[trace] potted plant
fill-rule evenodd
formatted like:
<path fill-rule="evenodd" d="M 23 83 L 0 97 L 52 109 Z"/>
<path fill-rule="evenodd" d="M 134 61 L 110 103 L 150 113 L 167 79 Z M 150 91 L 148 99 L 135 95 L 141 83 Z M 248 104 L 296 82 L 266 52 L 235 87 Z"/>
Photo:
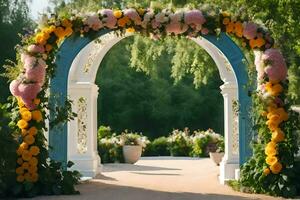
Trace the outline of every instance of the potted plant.
<path fill-rule="evenodd" d="M 211 159 L 212 160 L 213 160 L 216 165 L 219 166 L 220 162 L 221 162 L 224 155 L 224 140 L 223 136 L 220 135 L 215 133 L 212 133 L 212 135 L 210 135 L 210 141 L 208 143 L 206 149 L 208 153 L 209 151 L 209 155 Z"/>
<path fill-rule="evenodd" d="M 129 133 L 126 129 L 125 132 L 122 133 L 121 138 L 121 143 L 123 150 L 123 154 L 125 163 L 129 163 L 132 164 L 136 163 L 140 158 L 143 150 L 149 142 L 149 141 L 146 137 L 141 134 L 135 133 Z"/>

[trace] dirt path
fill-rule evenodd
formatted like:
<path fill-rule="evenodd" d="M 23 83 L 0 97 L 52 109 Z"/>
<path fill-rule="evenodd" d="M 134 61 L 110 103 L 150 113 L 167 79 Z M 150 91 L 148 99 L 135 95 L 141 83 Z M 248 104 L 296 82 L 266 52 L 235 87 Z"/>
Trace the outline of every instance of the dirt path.
<path fill-rule="evenodd" d="M 244 200 L 257 199 L 266 200 L 281 199 L 262 195 L 245 194 L 233 191 L 230 187 L 226 186 L 220 185 L 218 181 L 218 167 L 213 164 L 211 160 L 207 159 L 179 158 L 163 157 L 155 157 L 151 158 L 144 158 L 134 165 L 122 164 L 110 164 L 104 165 L 102 174 L 94 179 L 77 186 L 82 195 L 64 196 L 57 196 L 39 197 L 34 199 L 51 199 L 59 200 L 66 199 L 94 200 L 98 199 L 105 200 Z"/>

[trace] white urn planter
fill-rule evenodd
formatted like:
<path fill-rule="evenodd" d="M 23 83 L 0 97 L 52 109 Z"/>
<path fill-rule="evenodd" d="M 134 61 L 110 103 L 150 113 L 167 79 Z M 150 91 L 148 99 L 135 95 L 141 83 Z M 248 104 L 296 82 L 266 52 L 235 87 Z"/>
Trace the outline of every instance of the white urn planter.
<path fill-rule="evenodd" d="M 142 154 L 142 146 L 138 145 L 124 145 L 123 148 L 123 154 L 125 162 L 126 163 L 134 164 L 135 163 L 139 160 Z"/>
<path fill-rule="evenodd" d="M 224 155 L 224 152 L 209 152 L 209 153 L 211 160 L 213 160 L 216 165 L 219 166 L 220 162 L 221 162 Z"/>

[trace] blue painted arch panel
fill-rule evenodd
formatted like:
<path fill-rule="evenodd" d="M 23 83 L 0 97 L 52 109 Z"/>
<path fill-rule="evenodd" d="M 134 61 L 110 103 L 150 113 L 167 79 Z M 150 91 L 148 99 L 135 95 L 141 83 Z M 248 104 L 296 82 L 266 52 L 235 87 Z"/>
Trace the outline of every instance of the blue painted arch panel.
<path fill-rule="evenodd" d="M 251 151 L 249 145 L 251 138 L 251 130 L 248 112 L 251 104 L 251 99 L 248 95 L 248 91 L 245 86 L 248 82 L 247 67 L 245 63 L 244 55 L 238 46 L 225 34 L 222 33 L 218 36 L 205 36 L 205 38 L 218 48 L 225 56 L 231 65 L 236 76 L 238 84 L 239 112 L 239 144 L 240 164 L 243 164 L 251 154 Z M 111 30 L 101 30 L 93 35 L 92 37 L 81 37 L 78 35 L 73 35 L 64 41 L 60 48 L 55 61 L 57 66 L 56 75 L 51 81 L 50 88 L 50 94 L 60 97 L 55 99 L 50 97 L 50 106 L 56 103 L 63 104 L 68 94 L 68 75 L 73 61 L 79 52 L 88 44 L 95 39 L 107 33 L 111 32 Z M 52 147 L 49 152 L 52 159 L 63 162 L 64 167 L 67 161 L 67 146 L 68 128 L 67 124 L 63 124 L 61 127 L 49 130 L 49 145 Z M 56 113 L 50 112 L 50 119 L 54 117 Z"/>

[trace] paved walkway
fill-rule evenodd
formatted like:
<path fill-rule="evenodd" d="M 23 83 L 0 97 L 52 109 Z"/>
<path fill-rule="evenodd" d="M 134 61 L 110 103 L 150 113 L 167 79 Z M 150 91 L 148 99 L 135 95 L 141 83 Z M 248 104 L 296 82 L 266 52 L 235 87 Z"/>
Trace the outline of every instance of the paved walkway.
<path fill-rule="evenodd" d="M 161 157 L 154 157 L 150 158 L 144 158 L 134 165 L 124 164 L 104 164 L 103 173 L 94 179 L 85 183 L 79 185 L 78 188 L 82 195 L 64 196 L 58 196 L 38 197 L 34 199 L 47 199 L 60 200 L 64 199 L 71 200 L 133 200 L 248 200 L 257 199 L 266 200 L 281 199 L 262 195 L 246 194 L 233 191 L 230 187 L 218 184 L 218 167 L 213 164 L 208 158 L 203 159 L 185 158 Z"/>

